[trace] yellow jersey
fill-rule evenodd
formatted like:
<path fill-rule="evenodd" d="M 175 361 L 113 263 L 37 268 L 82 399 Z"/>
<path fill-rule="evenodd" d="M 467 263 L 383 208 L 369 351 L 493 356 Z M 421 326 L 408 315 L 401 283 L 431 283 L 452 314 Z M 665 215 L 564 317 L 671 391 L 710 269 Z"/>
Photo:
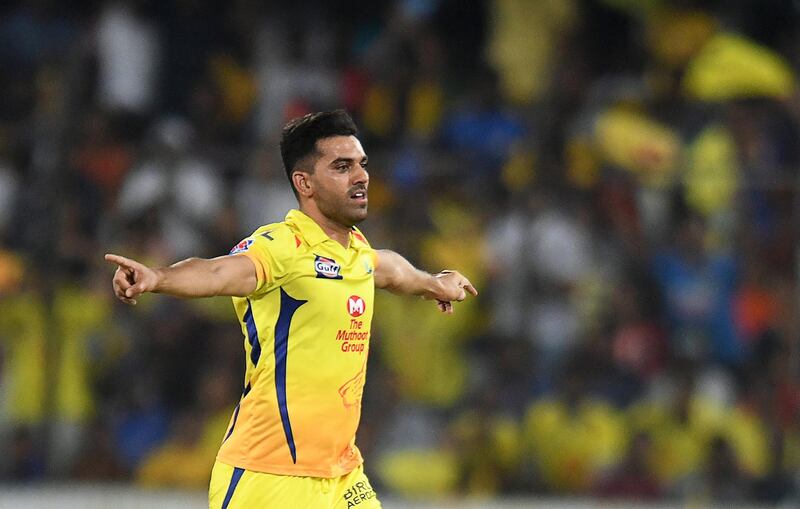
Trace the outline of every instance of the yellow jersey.
<path fill-rule="evenodd" d="M 347 248 L 326 235 L 312 219 L 298 210 L 291 210 L 283 222 L 262 226 L 231 250 L 232 255 L 248 256 L 256 266 L 258 286 L 248 297 L 234 297 L 233 302 L 245 337 L 246 369 L 243 395 L 233 414 L 218 455 L 218 461 L 238 468 L 274 474 L 335 478 L 349 473 L 364 461 L 354 442 L 359 422 L 369 343 L 374 291 L 374 273 L 378 257 L 361 232 L 353 226 Z"/>

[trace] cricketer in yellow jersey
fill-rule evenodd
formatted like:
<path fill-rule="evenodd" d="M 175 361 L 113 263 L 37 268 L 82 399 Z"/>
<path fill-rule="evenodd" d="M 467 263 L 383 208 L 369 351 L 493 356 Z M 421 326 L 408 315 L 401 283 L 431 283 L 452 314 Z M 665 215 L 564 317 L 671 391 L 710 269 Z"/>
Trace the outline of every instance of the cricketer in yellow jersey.
<path fill-rule="evenodd" d="M 405 258 L 390 250 L 374 250 L 355 225 L 366 218 L 368 205 L 368 159 L 357 137 L 357 127 L 344 110 L 310 114 L 292 121 L 283 130 L 280 153 L 300 209 L 290 211 L 284 221 L 263 226 L 232 249 L 229 255 L 208 259 L 190 258 L 168 267 L 152 268 L 119 255 L 107 254 L 105 258 L 118 266 L 112 281 L 115 294 L 122 301 L 133 305 L 142 293 L 151 292 L 190 298 L 231 295 L 243 330 L 246 359 L 244 390 L 222 442 L 209 487 L 209 506 L 213 509 L 253 508 L 289 508 L 342 509 L 351 507 L 378 508 L 380 504 L 364 473 L 361 454 L 355 444 L 366 372 L 374 287 L 435 300 L 442 313 L 453 313 L 453 302 L 478 293 L 465 276 L 449 269 L 433 275 L 414 268 Z"/>

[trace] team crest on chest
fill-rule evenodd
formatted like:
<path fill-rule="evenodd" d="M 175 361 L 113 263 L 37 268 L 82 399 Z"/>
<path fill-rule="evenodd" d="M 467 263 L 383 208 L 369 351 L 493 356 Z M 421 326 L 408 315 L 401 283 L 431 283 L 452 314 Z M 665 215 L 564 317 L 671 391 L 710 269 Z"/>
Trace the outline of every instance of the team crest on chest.
<path fill-rule="evenodd" d="M 315 255 L 314 267 L 317 278 L 330 279 L 335 279 L 339 280 L 344 279 L 340 273 L 341 267 L 334 259 L 325 257 L 319 255 Z"/>

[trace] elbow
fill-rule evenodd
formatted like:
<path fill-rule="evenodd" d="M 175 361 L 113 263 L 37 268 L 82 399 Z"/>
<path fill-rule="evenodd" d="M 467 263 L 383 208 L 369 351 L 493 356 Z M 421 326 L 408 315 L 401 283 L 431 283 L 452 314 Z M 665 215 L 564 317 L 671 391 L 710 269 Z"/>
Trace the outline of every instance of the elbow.
<path fill-rule="evenodd" d="M 384 269 L 381 273 L 380 276 L 375 278 L 376 287 L 394 293 L 398 293 L 402 291 L 402 275 L 400 271 L 394 268 L 392 270 L 388 271 Z"/>
<path fill-rule="evenodd" d="M 225 256 L 209 260 L 211 264 L 208 273 L 208 287 L 213 296 L 245 297 L 251 294 L 257 288 L 258 280 L 253 263 L 245 256 L 229 257 Z"/>
<path fill-rule="evenodd" d="M 209 272 L 208 283 L 209 287 L 209 296 L 214 297 L 228 295 L 225 282 L 226 281 L 224 267 L 220 264 L 212 262 Z"/>

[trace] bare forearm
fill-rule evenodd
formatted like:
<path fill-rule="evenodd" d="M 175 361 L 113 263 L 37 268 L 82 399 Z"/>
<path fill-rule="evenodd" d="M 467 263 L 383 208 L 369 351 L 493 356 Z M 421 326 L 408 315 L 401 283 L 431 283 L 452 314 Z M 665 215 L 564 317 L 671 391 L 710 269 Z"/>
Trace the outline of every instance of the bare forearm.
<path fill-rule="evenodd" d="M 189 298 L 208 297 L 220 295 L 237 296 L 246 296 L 254 291 L 258 283 L 253 262 L 244 255 L 224 256 L 211 259 L 190 258 L 164 268 L 152 268 L 134 260 L 115 254 L 107 253 L 104 258 L 117 266 L 112 282 L 116 297 L 125 303 L 135 305 L 139 295 L 149 292 L 168 294 L 173 296 Z"/>
<path fill-rule="evenodd" d="M 400 255 L 392 251 L 382 249 L 379 253 L 380 262 L 376 276 L 376 285 L 380 288 L 386 289 L 397 294 L 417 295 L 425 297 L 433 298 L 441 286 L 440 281 L 433 275 L 414 267 L 410 262 Z"/>
<path fill-rule="evenodd" d="M 152 293 L 159 293 L 188 298 L 217 296 L 223 294 L 223 282 L 215 270 L 214 264 L 212 260 L 197 258 L 187 258 L 168 267 L 153 268 L 157 278 Z"/>
<path fill-rule="evenodd" d="M 474 296 L 478 293 L 469 280 L 455 270 L 445 270 L 433 275 L 416 268 L 407 260 L 400 255 L 390 250 L 377 250 L 378 263 L 374 276 L 376 286 L 400 294 L 416 295 L 435 300 L 440 310 L 449 314 L 453 312 L 453 301 L 463 301 L 468 293 Z"/>

